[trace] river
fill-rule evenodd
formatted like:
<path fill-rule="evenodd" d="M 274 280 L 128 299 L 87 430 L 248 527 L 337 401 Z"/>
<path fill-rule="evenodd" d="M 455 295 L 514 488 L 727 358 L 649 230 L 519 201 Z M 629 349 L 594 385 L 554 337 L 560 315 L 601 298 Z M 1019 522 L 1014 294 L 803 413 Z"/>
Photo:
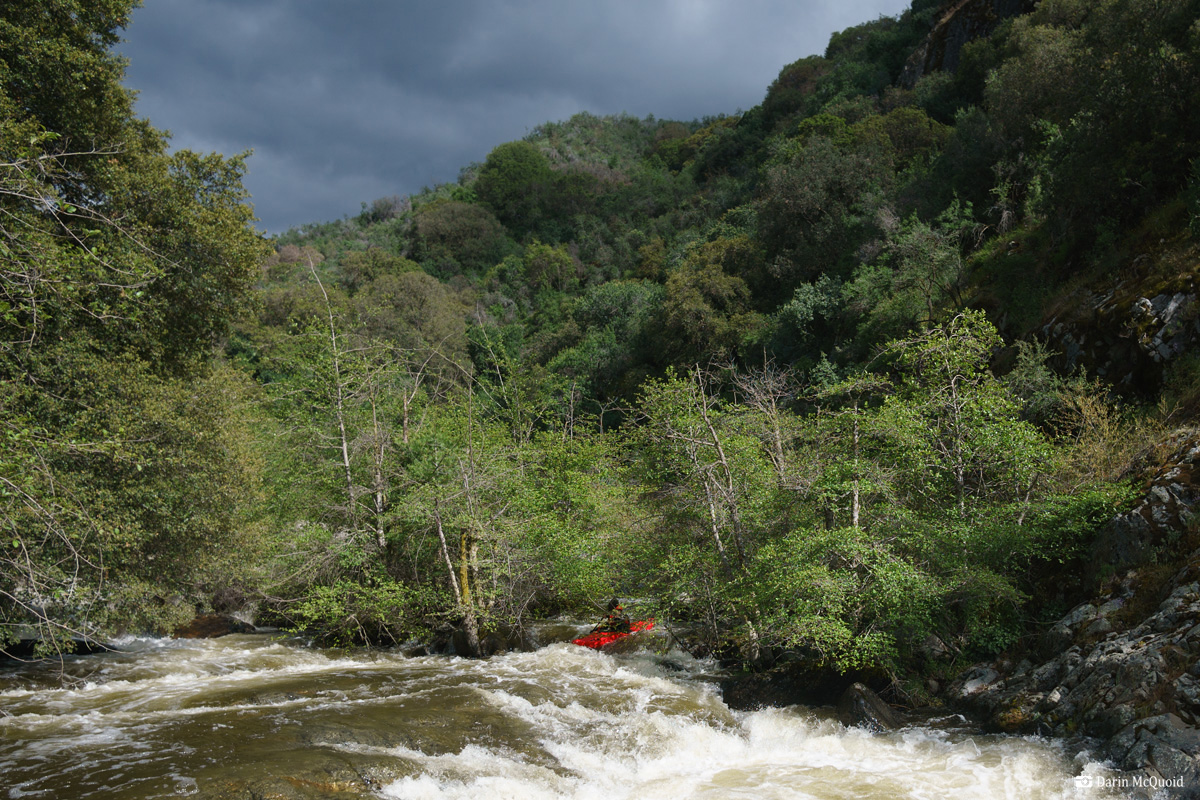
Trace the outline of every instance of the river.
<path fill-rule="evenodd" d="M 577 798 L 581 800 L 775 798 L 1104 798 L 1107 769 L 1048 740 L 981 735 L 956 718 L 937 719 L 885 735 L 843 727 L 828 710 L 798 708 L 735 712 L 724 706 L 713 678 L 713 666 L 676 651 L 660 652 L 662 639 L 625 653 L 602 653 L 559 642 L 534 651 L 474 660 L 383 651 L 322 651 L 285 636 L 241 635 L 211 640 L 136 639 L 124 642 L 119 651 L 70 658 L 63 664 L 0 666 L 0 798 L 228 798 Z M 574 629 L 562 626 L 542 632 L 545 639 L 565 639 Z"/>

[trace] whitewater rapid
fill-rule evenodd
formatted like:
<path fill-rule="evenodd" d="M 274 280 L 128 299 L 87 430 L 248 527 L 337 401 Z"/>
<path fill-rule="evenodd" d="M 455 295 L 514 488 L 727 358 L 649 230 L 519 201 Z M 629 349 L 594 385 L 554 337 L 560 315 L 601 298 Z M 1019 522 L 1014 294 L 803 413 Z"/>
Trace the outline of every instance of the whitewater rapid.
<path fill-rule="evenodd" d="M 281 636 L 248 635 L 203 641 L 138 639 L 124 642 L 122 651 L 72 658 L 62 665 L 10 665 L 0 669 L 0 797 L 27 798 L 308 797 L 644 800 L 691 798 L 1020 798 L 1103 798 L 1120 796 L 1102 786 L 1113 774 L 1084 751 L 1070 753 L 1059 743 L 1033 738 L 982 735 L 954 717 L 882 734 L 844 727 L 826 710 L 797 707 L 734 713 L 722 702 L 711 664 L 657 647 L 611 655 L 561 643 L 482 660 L 406 655 L 399 651 L 330 651 Z"/>

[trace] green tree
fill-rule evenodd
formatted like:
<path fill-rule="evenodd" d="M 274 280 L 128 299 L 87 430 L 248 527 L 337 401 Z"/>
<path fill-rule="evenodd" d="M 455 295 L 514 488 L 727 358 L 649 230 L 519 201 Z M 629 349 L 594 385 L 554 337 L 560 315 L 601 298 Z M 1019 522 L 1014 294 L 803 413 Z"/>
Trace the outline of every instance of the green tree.
<path fill-rule="evenodd" d="M 770 498 L 781 488 L 762 440 L 738 422 L 745 409 L 728 405 L 715 396 L 712 376 L 697 368 L 682 377 L 669 370 L 665 379 L 646 382 L 639 406 L 644 418 L 631 435 L 638 455 L 637 474 L 644 483 L 658 488 L 651 505 L 663 520 L 663 530 L 649 551 L 654 557 L 655 586 L 668 606 L 703 623 L 714 643 L 736 624 L 750 661 L 761 658 L 760 623 L 744 601 L 744 588 L 756 553 L 772 527 L 771 512 L 776 509 Z"/>
<path fill-rule="evenodd" d="M 862 147 L 842 148 L 823 136 L 813 136 L 803 143 L 783 150 L 767 168 L 758 205 L 762 243 L 784 290 L 789 290 L 799 283 L 813 280 L 823 273 L 836 275 L 843 272 L 843 262 L 860 237 L 862 208 L 871 195 L 890 183 L 892 167 L 886 152 L 875 142 L 865 141 Z"/>
<path fill-rule="evenodd" d="M 488 209 L 480 205 L 439 199 L 418 208 L 414 215 L 414 255 L 430 272 L 444 278 L 464 273 L 474 275 L 482 274 L 504 259 L 515 248 L 501 224 Z"/>
<path fill-rule="evenodd" d="M 564 245 L 553 246 L 544 244 L 536 239 L 525 247 L 525 275 L 535 290 L 542 289 L 551 289 L 557 291 L 565 291 L 578 286 L 580 267 Z"/>
<path fill-rule="evenodd" d="M 649 381 L 644 388 L 640 403 L 644 423 L 632 435 L 638 444 L 650 482 L 672 487 L 670 502 L 681 521 L 687 519 L 696 533 L 710 542 L 727 580 L 743 569 L 755 543 L 747 509 L 757 506 L 750 498 L 771 485 L 772 470 L 767 465 L 767 454 L 756 437 L 750 436 L 732 421 L 742 409 L 726 406 L 714 393 L 711 377 L 697 367 L 682 377 L 669 370 L 666 379 Z"/>
<path fill-rule="evenodd" d="M 403 349 L 438 355 L 430 365 L 435 372 L 445 375 L 447 380 L 458 380 L 452 372 L 467 363 L 467 327 L 468 299 L 455 293 L 445 284 L 422 272 L 412 271 L 393 275 L 384 275 L 364 286 L 354 298 L 358 330 L 365 336 Z"/>
<path fill-rule="evenodd" d="M 410 259 L 392 254 L 380 247 L 371 246 L 363 250 L 350 251 L 341 256 L 339 265 L 343 274 L 343 282 L 351 293 L 381 278 L 398 276 L 407 273 L 419 271 L 422 267 Z M 293 262 L 299 262 L 302 257 L 295 246 L 290 246 L 295 252 Z M 318 262 L 323 259 L 315 259 L 311 252 L 304 255 Z"/>
<path fill-rule="evenodd" d="M 1011 140 L 1019 139 L 1026 154 L 1039 156 L 1024 180 L 1039 185 L 1034 210 L 1073 220 L 1074 232 L 1093 239 L 1098 219 L 1125 220 L 1183 187 L 1188 164 L 1198 153 L 1189 133 L 1197 124 L 1196 99 L 1200 90 L 1200 40 L 1195 29 L 1200 7 L 1194 0 L 1124 0 L 1096 5 L 1067 0 L 1041 4 L 1033 13 L 1014 22 L 1009 40 L 1012 53 L 989 77 L 985 97 L 988 110 Z"/>
<path fill-rule="evenodd" d="M 748 598 L 755 605 L 762 621 L 763 644 L 804 653 L 814 665 L 845 673 L 856 672 L 894 673 L 900 665 L 899 643 L 903 640 L 916 641 L 932 627 L 933 617 L 945 592 L 937 577 L 896 552 L 885 539 L 859 528 L 801 528 L 764 546 L 755 562 L 755 579 L 746 586 Z"/>
<path fill-rule="evenodd" d="M 750 565 L 744 591 L 756 605 L 765 644 L 800 649 L 835 669 L 899 669 L 916 644 L 933 630 L 978 652 L 993 652 L 1011 643 L 1021 630 L 1022 590 L 1032 564 L 1040 559 L 1068 557 L 1080 521 L 1099 511 L 1094 498 L 1075 503 L 1055 495 L 1052 479 L 1056 456 L 1050 441 L 1022 418 L 1018 401 L 988 369 L 988 359 L 1001 342 L 995 330 L 980 313 L 964 312 L 946 324 L 889 344 L 893 374 L 858 374 L 818 393 L 819 413 L 799 427 L 789 459 L 802 458 L 804 467 L 793 467 L 798 498 L 815 506 L 809 517 L 796 516 L 793 530 L 767 539 Z"/>
<path fill-rule="evenodd" d="M 889 337 L 898 336 L 915 327 L 931 327 L 948 312 L 955 313 L 963 307 L 967 273 L 967 254 L 978 239 L 979 226 L 974 223 L 970 207 L 954 202 L 931 224 L 913 216 L 902 222 L 884 214 L 886 236 L 879 257 L 856 270 L 855 279 L 843 289 L 850 309 L 859 316 L 859 346 L 863 352 Z"/>
<path fill-rule="evenodd" d="M 784 67 L 768 89 L 763 105 L 764 117 L 768 125 L 774 125 L 791 115 L 804 111 L 812 102 L 822 79 L 828 75 L 832 67 L 826 59 L 818 56 L 810 56 Z"/>
<path fill-rule="evenodd" d="M 255 503 L 250 452 L 241 441 L 248 411 L 233 398 L 235 379 L 224 371 L 212 372 L 211 353 L 247 302 L 267 248 L 254 230 L 241 181 L 245 160 L 180 151 L 168 155 L 166 137 L 132 114 L 132 96 L 121 84 L 124 62 L 111 50 L 134 2 L 53 2 L 5 5 L 0 11 L 0 380 L 0 455 L 6 482 L 0 513 L 10 555 L 0 589 L 1 638 L 23 623 L 34 624 L 52 645 L 66 629 L 88 636 L 127 625 L 165 625 L 204 601 L 201 576 L 235 540 Z"/>
<path fill-rule="evenodd" d="M 650 339 L 653 321 L 662 305 L 663 287 L 640 281 L 613 281 L 591 288 L 578 302 L 572 315 L 582 331 L 582 338 L 578 343 L 560 350 L 547 365 L 550 370 L 573 381 L 583 397 L 598 404 L 597 408 L 616 397 L 630 400 L 656 350 Z"/>
<path fill-rule="evenodd" d="M 950 133 L 949 128 L 933 120 L 919 108 L 903 107 L 882 115 L 871 116 L 851 128 L 850 133 L 857 139 L 873 139 L 886 142 L 889 147 L 897 169 L 905 169 L 915 162 L 931 160 L 944 145 Z"/>
<path fill-rule="evenodd" d="M 236 372 L 223 368 L 190 380 L 157 375 L 152 366 L 129 355 L 97 355 L 89 342 L 76 339 L 43 349 L 32 362 L 28 383 L 6 382 L 0 406 L 19 415 L 5 414 L 0 461 L 4 464 L 0 508 L 5 540 L 0 562 L 0 647 L 23 626 L 38 626 L 48 647 L 57 647 L 62 634 L 89 636 L 120 630 L 167 630 L 191 617 L 213 591 L 256 576 L 259 525 L 254 516 L 262 501 L 261 464 L 251 431 L 253 394 Z M 51 396 L 40 389 L 51 383 L 59 388 Z"/>
<path fill-rule="evenodd" d="M 588 608 L 614 593 L 634 594 L 640 583 L 638 574 L 642 558 L 640 542 L 645 533 L 633 495 L 636 488 L 623 480 L 618 468 L 617 437 L 588 432 L 582 425 L 567 425 L 538 435 L 523 452 L 520 480 L 513 483 L 513 498 L 521 523 L 518 529 L 522 549 L 528 552 L 531 565 L 542 565 L 544 574 L 528 576 L 527 595 L 546 608 Z"/>
<path fill-rule="evenodd" d="M 516 141 L 500 145 L 491 151 L 480 169 L 475 187 L 481 201 L 488 205 L 503 224 L 517 234 L 534 230 L 547 214 L 543 202 L 554 177 L 548 159 L 536 146 L 526 141 Z"/>
<path fill-rule="evenodd" d="M 288 335 L 274 341 L 266 356 L 279 379 L 270 385 L 276 414 L 288 432 L 287 441 L 304 466 L 295 465 L 284 478 L 302 483 L 304 492 L 286 491 L 287 496 L 305 499 L 296 508 L 280 509 L 284 522 L 327 525 L 336 543 L 330 553 L 340 557 L 351 574 L 382 568 L 389 545 L 391 477 L 396 470 L 397 448 L 409 444 L 415 424 L 416 407 L 427 388 L 463 379 L 466 343 L 461 319 L 452 313 L 439 319 L 435 303 L 448 301 L 440 284 L 421 272 L 382 277 L 354 299 L 365 300 L 365 323 L 354 315 L 356 304 L 324 284 L 311 263 L 311 275 L 321 301 L 310 307 L 310 316 L 294 322 Z M 395 280 L 399 295 L 388 297 L 383 291 Z"/>
<path fill-rule="evenodd" d="M 959 314 L 949 324 L 889 345 L 904 374 L 901 391 L 885 402 L 885 413 L 892 417 L 903 444 L 917 495 L 954 498 L 954 505 L 964 518 L 972 507 L 985 502 L 1007 502 L 1026 498 L 1050 463 L 1051 449 L 1043 436 L 1029 423 L 1022 420 L 1017 399 L 988 369 L 988 360 L 1001 343 L 999 335 L 981 312 L 970 311 Z"/>
<path fill-rule="evenodd" d="M 1037 124 L 1042 120 L 1065 125 L 1078 107 L 1079 95 L 1087 69 L 1086 44 L 1077 30 L 1033 24 L 1033 17 L 1014 24 L 1012 46 L 1019 51 L 1018 57 L 1006 60 L 987 80 L 986 101 L 989 110 L 999 121 L 1010 140 L 1023 139 L 1028 147 L 1038 144 Z"/>
<path fill-rule="evenodd" d="M 137 4 L 136 0 L 102 0 L 86 3 L 69 0 L 51 0 L 34 4 L 8 4 L 0 18 L 0 60 L 5 66 L 2 81 L 4 98 L 12 104 L 12 115 L 4 114 L 9 121 L 34 120 L 43 131 L 53 133 L 67 152 L 86 152 L 99 143 L 110 146 L 132 133 L 131 97 L 121 85 L 124 63 L 112 51 Z M 108 158 L 96 152 L 87 165 L 93 171 Z"/>
<path fill-rule="evenodd" d="M 707 356 L 730 355 L 736 352 L 746 331 L 749 312 L 750 291 L 743 278 L 726 270 L 726 265 L 736 264 L 740 255 L 755 248 L 747 236 L 731 238 L 719 237 L 713 241 L 700 244 L 690 249 L 683 263 L 668 276 L 662 305 L 668 357 L 676 363 L 697 362 Z"/>
<path fill-rule="evenodd" d="M 812 439 L 814 452 L 823 454 L 820 473 L 812 483 L 813 492 L 820 505 L 826 528 L 849 527 L 855 530 L 866 527 L 865 520 L 870 518 L 874 500 L 882 505 L 894 500 L 896 475 L 880 445 L 887 437 L 886 423 L 871 407 L 877 397 L 891 389 L 890 383 L 882 376 L 859 372 L 818 391 L 816 396 L 819 403 L 818 424 L 811 426 L 807 432 Z"/>

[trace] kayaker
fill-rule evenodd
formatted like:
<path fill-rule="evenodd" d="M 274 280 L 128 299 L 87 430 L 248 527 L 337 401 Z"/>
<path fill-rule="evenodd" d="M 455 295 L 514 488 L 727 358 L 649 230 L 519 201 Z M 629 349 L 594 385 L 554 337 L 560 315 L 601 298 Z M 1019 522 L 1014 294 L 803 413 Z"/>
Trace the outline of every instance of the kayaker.
<path fill-rule="evenodd" d="M 618 599 L 614 597 L 610 601 L 607 607 L 607 615 L 593 630 L 593 632 L 612 632 L 629 633 L 631 629 L 630 618 L 624 612 L 623 606 Z"/>

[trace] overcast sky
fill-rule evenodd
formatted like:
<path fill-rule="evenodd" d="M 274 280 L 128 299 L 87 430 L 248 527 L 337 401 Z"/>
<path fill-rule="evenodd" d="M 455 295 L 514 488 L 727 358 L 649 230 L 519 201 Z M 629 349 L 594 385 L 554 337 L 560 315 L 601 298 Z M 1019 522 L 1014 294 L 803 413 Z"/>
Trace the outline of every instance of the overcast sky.
<path fill-rule="evenodd" d="M 274 234 L 307 222 L 327 221 L 358 213 L 361 203 L 456 179 L 461 166 L 483 159 L 495 145 L 522 137 L 541 122 L 565 119 L 580 111 L 688 120 L 755 107 L 783 65 L 823 50 L 831 32 L 905 10 L 909 0 L 343 0 L 148 0 L 134 13 L 121 50 L 130 60 L 125 84 L 138 92 L 137 112 L 173 134 L 173 146 L 230 155 L 253 148 L 246 181 L 262 229 Z"/>

